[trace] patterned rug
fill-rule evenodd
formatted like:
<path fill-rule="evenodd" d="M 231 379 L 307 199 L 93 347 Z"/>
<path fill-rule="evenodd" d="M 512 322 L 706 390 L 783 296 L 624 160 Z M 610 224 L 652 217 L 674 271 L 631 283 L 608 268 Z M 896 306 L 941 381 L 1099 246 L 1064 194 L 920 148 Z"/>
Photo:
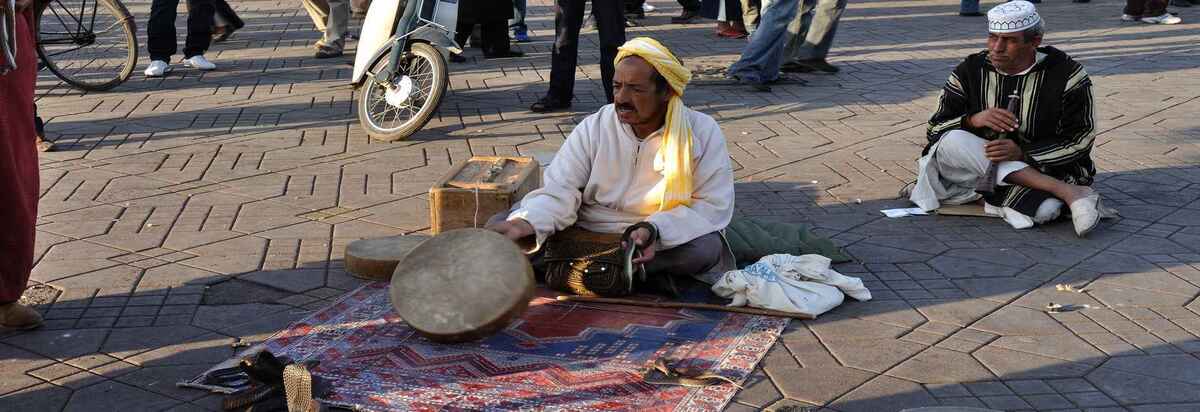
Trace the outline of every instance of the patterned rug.
<path fill-rule="evenodd" d="M 643 383 L 640 375 L 655 358 L 667 357 L 683 370 L 715 372 L 742 383 L 782 332 L 789 319 L 723 312 L 639 307 L 555 301 L 551 291 L 538 294 L 523 317 L 500 333 L 479 342 L 449 345 L 433 343 L 420 337 L 394 314 L 387 293 L 388 283 L 372 283 L 350 293 L 331 306 L 303 319 L 247 352 L 263 349 L 301 361 L 320 360 L 314 374 L 332 380 L 333 390 L 324 400 L 333 404 L 373 411 L 396 410 L 559 410 L 607 411 L 614 410 L 667 411 L 720 410 L 738 390 L 730 384 L 696 388 Z M 202 387 L 203 375 L 184 386 Z"/>

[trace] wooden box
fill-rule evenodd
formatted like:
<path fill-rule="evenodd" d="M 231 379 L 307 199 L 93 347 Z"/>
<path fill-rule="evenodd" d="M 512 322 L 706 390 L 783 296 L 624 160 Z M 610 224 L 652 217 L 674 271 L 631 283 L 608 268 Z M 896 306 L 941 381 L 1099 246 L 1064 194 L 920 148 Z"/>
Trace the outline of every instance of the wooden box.
<path fill-rule="evenodd" d="M 539 164 L 531 157 L 474 156 L 465 162 L 456 165 L 430 189 L 429 206 L 431 217 L 431 233 L 436 234 L 449 230 L 484 226 L 493 215 L 509 210 L 513 204 L 519 202 L 525 195 L 541 186 L 541 174 Z"/>

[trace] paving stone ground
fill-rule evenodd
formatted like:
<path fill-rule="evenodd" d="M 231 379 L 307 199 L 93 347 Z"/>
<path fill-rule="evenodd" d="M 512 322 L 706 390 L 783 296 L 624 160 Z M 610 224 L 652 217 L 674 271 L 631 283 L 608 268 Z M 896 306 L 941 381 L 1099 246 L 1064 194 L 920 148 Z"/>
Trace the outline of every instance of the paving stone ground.
<path fill-rule="evenodd" d="M 1067 222 L 1017 232 L 996 219 L 953 217 L 883 218 L 877 210 L 905 204 L 893 198 L 899 185 L 912 180 L 926 120 L 949 70 L 964 56 L 983 47 L 984 19 L 958 17 L 956 1 L 851 1 L 830 59 L 844 70 L 836 75 L 805 75 L 768 93 L 754 93 L 705 75 L 687 91 L 687 103 L 720 119 L 736 166 L 738 214 L 808 224 L 843 244 L 858 261 L 837 268 L 865 280 L 876 300 L 848 303 L 814 321 L 794 322 L 729 408 L 733 411 L 811 406 L 840 411 L 891 411 L 913 406 L 958 405 L 1011 410 L 1200 411 L 1200 117 L 1200 13 L 1181 8 L 1186 25 L 1160 26 L 1119 22 L 1122 1 L 1098 0 L 1085 4 L 1048 0 L 1039 7 L 1048 24 L 1047 42 L 1075 55 L 1092 75 L 1100 125 L 1094 152 L 1100 171 L 1096 186 L 1123 217 L 1107 222 L 1087 239 L 1077 239 Z M 113 92 L 80 94 L 45 74 L 39 81 L 39 106 L 59 151 L 42 155 L 42 198 L 33 286 L 27 297 L 48 318 L 44 328 L 30 332 L 0 332 L 0 411 L 217 410 L 219 397 L 173 385 L 234 353 L 232 343 L 258 341 L 359 284 L 341 267 L 342 249 L 352 239 L 428 230 L 427 190 L 452 163 L 476 155 L 554 152 L 574 124 L 601 105 L 594 31 L 585 33 L 574 112 L 534 115 L 525 108 L 545 92 L 554 22 L 549 1 L 532 1 L 529 18 L 535 42 L 519 45 L 528 57 L 488 61 L 471 49 L 468 63 L 452 65 L 451 89 L 435 119 L 411 140 L 395 143 L 369 142 L 353 117 L 348 60 L 312 60 L 312 24 L 295 1 L 236 1 L 248 27 L 208 54 L 222 69 L 208 74 L 180 68 L 165 79 L 134 78 Z M 662 38 L 698 73 L 715 73 L 735 59 L 745 41 L 717 39 L 710 24 L 670 25 L 677 4 L 657 0 L 660 9 L 628 33 Z M 1090 308 L 1054 315 L 1043 310 L 1051 302 Z M 144 28 L 148 2 L 127 2 Z M 1071 283 L 1083 293 L 1056 291 L 1059 283 Z"/>

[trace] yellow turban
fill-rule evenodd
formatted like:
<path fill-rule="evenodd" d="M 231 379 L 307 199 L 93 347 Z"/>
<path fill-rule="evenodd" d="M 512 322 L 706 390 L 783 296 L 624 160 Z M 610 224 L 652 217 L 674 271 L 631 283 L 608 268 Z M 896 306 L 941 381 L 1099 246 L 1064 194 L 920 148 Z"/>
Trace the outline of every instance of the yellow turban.
<path fill-rule="evenodd" d="M 629 56 L 638 56 L 650 64 L 669 83 L 672 93 L 667 109 L 662 143 L 659 149 L 659 154 L 664 161 L 665 185 L 659 210 L 668 210 L 680 205 L 690 205 L 693 188 L 692 175 L 692 146 L 693 134 L 691 126 L 687 118 L 682 100 L 684 90 L 691 77 L 691 72 L 664 46 L 656 40 L 646 37 L 639 37 L 628 41 L 619 48 L 614 64 Z"/>

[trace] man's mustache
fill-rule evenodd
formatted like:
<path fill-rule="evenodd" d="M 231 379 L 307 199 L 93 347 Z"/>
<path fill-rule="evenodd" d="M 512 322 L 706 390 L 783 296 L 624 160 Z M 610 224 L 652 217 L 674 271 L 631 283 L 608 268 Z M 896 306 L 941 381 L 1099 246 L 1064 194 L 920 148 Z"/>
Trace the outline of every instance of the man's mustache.
<path fill-rule="evenodd" d="M 617 104 L 615 109 L 622 110 L 631 110 L 631 111 L 635 110 L 634 106 L 626 104 Z"/>

